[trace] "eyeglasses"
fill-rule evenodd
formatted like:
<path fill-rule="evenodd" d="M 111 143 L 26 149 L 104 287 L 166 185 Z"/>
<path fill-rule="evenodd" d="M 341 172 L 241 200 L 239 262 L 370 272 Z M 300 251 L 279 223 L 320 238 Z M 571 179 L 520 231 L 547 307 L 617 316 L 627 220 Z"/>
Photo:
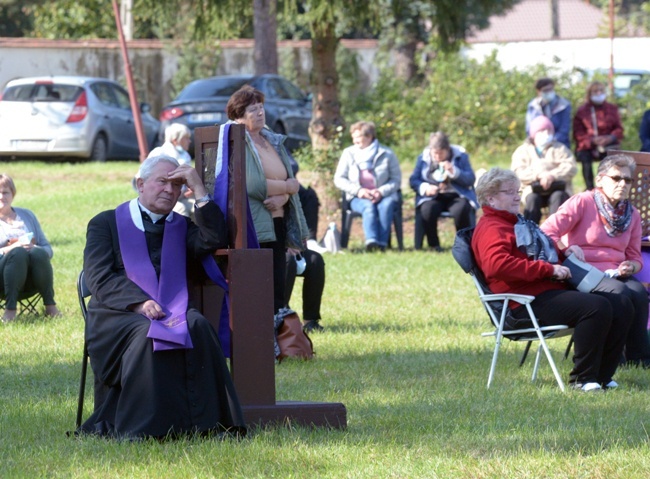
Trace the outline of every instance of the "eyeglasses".
<path fill-rule="evenodd" d="M 521 195 L 521 190 L 510 189 L 508 190 L 498 190 L 498 192 L 507 194 L 509 196 Z"/>
<path fill-rule="evenodd" d="M 633 178 L 628 177 L 624 177 L 616 175 L 617 176 L 604 175 L 611 179 L 616 183 L 621 183 L 619 182 L 623 181 L 628 185 L 632 184 L 633 180 Z"/>

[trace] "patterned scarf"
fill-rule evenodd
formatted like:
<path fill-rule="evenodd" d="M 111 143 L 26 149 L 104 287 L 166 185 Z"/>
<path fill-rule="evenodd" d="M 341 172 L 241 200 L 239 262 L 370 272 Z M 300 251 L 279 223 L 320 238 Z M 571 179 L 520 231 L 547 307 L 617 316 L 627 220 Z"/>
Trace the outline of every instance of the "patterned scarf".
<path fill-rule="evenodd" d="M 613 207 L 603 192 L 601 188 L 595 188 L 593 191 L 594 198 L 598 211 L 601 222 L 608 236 L 615 237 L 626 231 L 630 226 L 632 218 L 632 206 L 629 200 L 620 201 L 616 207 Z"/>
<path fill-rule="evenodd" d="M 518 220 L 514 227 L 517 247 L 524 252 L 531 259 L 545 261 L 554 264 L 559 262 L 558 255 L 552 241 L 539 227 L 535 222 L 525 219 L 520 213 L 516 216 Z"/>

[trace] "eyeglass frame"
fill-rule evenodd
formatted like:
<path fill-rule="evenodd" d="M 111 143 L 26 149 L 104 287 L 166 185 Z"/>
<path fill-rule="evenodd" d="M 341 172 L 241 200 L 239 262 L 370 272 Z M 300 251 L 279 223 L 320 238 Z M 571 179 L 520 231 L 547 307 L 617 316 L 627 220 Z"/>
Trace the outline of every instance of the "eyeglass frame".
<path fill-rule="evenodd" d="M 625 177 L 617 175 L 611 176 L 613 175 L 602 175 L 611 179 L 616 183 L 618 184 L 622 181 L 624 181 L 626 185 L 630 185 L 634 182 L 634 178 L 630 177 Z"/>

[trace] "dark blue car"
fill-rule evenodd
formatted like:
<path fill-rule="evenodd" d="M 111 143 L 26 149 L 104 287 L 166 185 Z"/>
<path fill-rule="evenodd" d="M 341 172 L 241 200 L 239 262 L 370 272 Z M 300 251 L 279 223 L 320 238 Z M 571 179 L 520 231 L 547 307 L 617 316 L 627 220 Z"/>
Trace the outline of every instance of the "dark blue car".
<path fill-rule="evenodd" d="M 294 84 L 279 75 L 264 74 L 259 76 L 247 75 L 219 76 L 197 80 L 188 84 L 173 101 L 164 107 L 160 115 L 161 125 L 161 139 L 165 128 L 172 123 L 186 124 L 193 133 L 194 128 L 225 123 L 228 119 L 225 110 L 229 97 L 247 83 L 265 94 L 265 109 L 267 125 L 276 132 L 287 135 L 286 146 L 290 149 L 294 149 L 310 141 L 308 130 L 312 114 L 311 95 L 306 95 Z M 193 142 L 189 152 L 194 153 Z"/>

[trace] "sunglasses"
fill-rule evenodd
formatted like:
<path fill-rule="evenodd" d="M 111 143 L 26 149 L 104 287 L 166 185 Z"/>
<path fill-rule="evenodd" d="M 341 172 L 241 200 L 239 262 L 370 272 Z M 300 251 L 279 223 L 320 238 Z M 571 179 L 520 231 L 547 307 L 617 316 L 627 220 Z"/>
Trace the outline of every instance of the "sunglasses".
<path fill-rule="evenodd" d="M 623 181 L 628 185 L 632 184 L 633 180 L 633 178 L 628 177 L 624 177 L 616 175 L 617 176 L 604 175 L 611 179 L 616 183 L 621 183 L 619 182 Z"/>

